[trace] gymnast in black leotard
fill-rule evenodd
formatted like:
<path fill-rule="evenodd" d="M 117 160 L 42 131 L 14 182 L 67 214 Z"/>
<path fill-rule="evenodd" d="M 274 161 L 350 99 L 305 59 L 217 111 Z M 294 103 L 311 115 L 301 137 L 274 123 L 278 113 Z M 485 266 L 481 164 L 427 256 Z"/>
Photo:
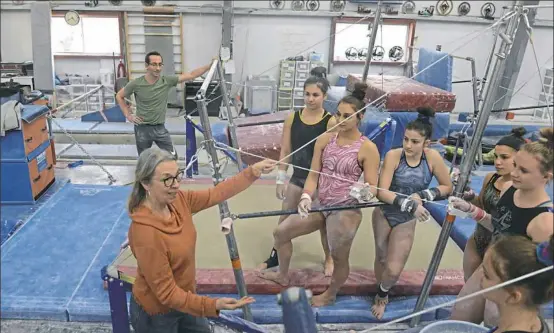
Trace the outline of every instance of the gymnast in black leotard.
<path fill-rule="evenodd" d="M 537 243 L 549 240 L 554 232 L 554 215 L 552 211 L 552 200 L 546 191 L 546 186 L 552 181 L 554 161 L 554 128 L 544 128 L 540 130 L 541 138 L 536 142 L 524 144 L 514 157 L 514 168 L 511 174 L 511 182 L 506 183 L 502 189 L 496 207 L 491 214 L 476 206 L 454 197 L 449 199 L 454 208 L 467 212 L 480 224 L 492 232 L 492 243 L 509 235 L 523 236 Z M 497 310 L 481 296 L 472 298 L 465 301 L 456 303 L 452 312 L 452 319 L 480 323 L 484 320 L 486 324 L 495 324 Z M 481 265 L 468 280 L 458 296 L 466 296 L 482 289 L 483 272 Z"/>
<path fill-rule="evenodd" d="M 511 172 L 514 170 L 513 159 L 516 153 L 525 142 L 523 138 L 526 132 L 524 128 L 520 127 L 513 129 L 511 134 L 500 139 L 495 146 L 495 159 L 494 164 L 497 171 L 486 175 L 479 195 L 471 200 L 471 203 L 489 213 L 493 213 L 500 195 L 501 190 L 505 184 L 511 180 Z M 481 263 L 485 252 L 490 243 L 493 233 L 480 224 L 477 224 L 473 235 L 469 238 L 464 251 L 464 257 L 463 264 L 465 280 L 467 281 Z"/>
<path fill-rule="evenodd" d="M 292 176 L 285 187 L 288 165 L 280 164 L 276 185 L 276 195 L 278 199 L 283 200 L 282 210 L 296 209 L 311 165 L 316 138 L 337 124 L 335 118 L 323 109 L 323 102 L 329 87 L 327 79 L 321 76 L 311 76 L 304 82 L 304 92 L 305 108 L 300 111 L 290 113 L 285 120 L 281 142 L 280 160 L 294 152 L 284 163 L 290 163 L 295 166 Z M 326 258 L 326 273 L 332 274 L 332 261 L 327 243 L 326 231 L 322 229 L 321 234 L 322 245 Z M 279 262 L 276 249 L 272 249 L 269 258 L 259 265 L 257 269 L 264 269 L 278 266 Z M 279 224 L 286 219 L 287 215 L 279 216 Z"/>

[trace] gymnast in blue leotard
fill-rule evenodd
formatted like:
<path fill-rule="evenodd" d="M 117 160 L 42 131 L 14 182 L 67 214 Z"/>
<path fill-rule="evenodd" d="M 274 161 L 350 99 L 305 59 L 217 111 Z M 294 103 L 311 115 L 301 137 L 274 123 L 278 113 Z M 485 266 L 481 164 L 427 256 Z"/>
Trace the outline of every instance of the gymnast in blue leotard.
<path fill-rule="evenodd" d="M 391 150 L 386 154 L 380 173 L 378 199 L 388 205 L 374 209 L 372 218 L 375 241 L 376 255 L 374 263 L 374 270 L 378 285 L 378 290 L 372 309 L 374 316 L 380 320 L 383 316 L 388 299 L 388 292 L 396 283 L 408 259 L 413 243 L 416 221 L 425 221 L 430 219 L 430 215 L 423 205 L 423 201 L 431 201 L 445 199 L 452 192 L 452 184 L 449 174 L 449 170 L 440 154 L 435 150 L 427 148 L 430 142 L 432 131 L 431 119 L 434 115 L 433 109 L 421 108 L 417 119 L 408 124 L 404 134 L 403 147 Z M 433 177 L 437 178 L 439 186 L 430 189 L 429 186 Z"/>

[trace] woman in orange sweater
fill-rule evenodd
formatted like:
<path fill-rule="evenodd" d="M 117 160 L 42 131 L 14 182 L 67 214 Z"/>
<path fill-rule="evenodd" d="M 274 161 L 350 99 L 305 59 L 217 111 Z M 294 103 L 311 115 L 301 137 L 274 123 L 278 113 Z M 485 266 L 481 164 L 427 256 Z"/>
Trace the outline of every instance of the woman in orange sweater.
<path fill-rule="evenodd" d="M 131 324 L 137 333 L 146 332 L 152 333 L 211 332 L 209 324 L 205 317 L 217 317 L 220 310 L 233 310 L 255 301 L 252 297 L 246 297 L 239 300 L 229 298 L 215 299 L 195 294 L 195 254 L 196 232 L 191 215 L 230 198 L 246 189 L 264 173 L 270 172 L 274 167 L 274 162 L 266 161 L 259 162 L 212 188 L 198 191 L 178 189 L 183 175 L 172 155 L 166 151 L 153 147 L 144 151 L 139 157 L 136 168 L 134 186 L 129 199 L 128 208 L 132 222 L 128 234 L 130 246 L 138 265 L 136 281 L 133 287 L 130 309 L 131 315 Z"/>

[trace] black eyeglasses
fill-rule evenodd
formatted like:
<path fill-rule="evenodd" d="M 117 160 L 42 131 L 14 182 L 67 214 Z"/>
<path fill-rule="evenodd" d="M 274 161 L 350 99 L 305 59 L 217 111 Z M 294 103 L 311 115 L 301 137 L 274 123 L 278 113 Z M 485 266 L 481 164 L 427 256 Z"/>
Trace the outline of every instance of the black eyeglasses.
<path fill-rule="evenodd" d="M 167 188 L 168 187 L 172 187 L 175 183 L 175 182 L 179 183 L 182 181 L 184 173 L 184 170 L 180 170 L 176 176 L 169 176 L 161 180 Z"/>

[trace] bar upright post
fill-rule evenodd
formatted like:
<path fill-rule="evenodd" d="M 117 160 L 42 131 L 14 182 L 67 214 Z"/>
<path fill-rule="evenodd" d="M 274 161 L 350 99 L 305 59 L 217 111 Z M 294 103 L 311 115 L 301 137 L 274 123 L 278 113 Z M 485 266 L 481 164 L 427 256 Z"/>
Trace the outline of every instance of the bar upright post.
<path fill-rule="evenodd" d="M 377 5 L 377 9 L 373 20 L 371 34 L 369 40 L 368 51 L 362 77 L 362 82 L 366 82 L 369 70 L 370 63 L 372 58 L 373 50 L 375 45 L 376 37 L 380 22 L 381 16 L 382 1 L 380 0 Z"/>
<path fill-rule="evenodd" d="M 196 99 L 205 141 L 205 146 L 206 150 L 210 156 L 213 169 L 214 186 L 223 180 L 219 170 L 220 166 L 212 132 L 210 124 L 205 96 L 207 88 L 214 74 L 219 60 L 214 60 L 211 68 L 202 86 L 196 95 Z M 241 263 L 239 255 L 233 228 L 231 227 L 230 232 L 226 235 L 226 239 L 229 253 L 239 295 L 241 297 L 247 296 L 247 291 Z M 218 205 L 220 213 L 220 219 L 230 218 L 231 215 L 229 210 L 227 200 Z M 249 304 L 243 308 L 244 318 L 252 322 L 252 314 Z"/>
<path fill-rule="evenodd" d="M 508 23 L 505 28 L 505 32 L 499 32 L 502 42 L 499 49 L 499 52 L 495 54 L 495 61 L 482 109 L 479 113 L 476 125 L 467 155 L 462 162 L 460 170 L 460 176 L 454 191 L 454 196 L 461 197 L 470 175 L 478 150 L 481 146 L 481 140 L 491 112 L 500 79 L 504 69 L 506 57 L 510 54 L 514 36 L 520 18 L 521 6 L 517 6 L 516 10 L 517 14 L 508 19 Z M 456 217 L 447 213 L 445 220 L 442 226 L 441 232 L 425 277 L 424 282 L 415 307 L 414 312 L 422 311 L 429 296 L 433 281 L 435 277 L 452 229 Z M 410 325 L 412 327 L 418 324 L 420 320 L 419 316 L 412 318 Z"/>
<path fill-rule="evenodd" d="M 221 91 L 223 98 L 223 102 L 225 105 L 227 112 L 228 125 L 231 144 L 233 148 L 237 149 L 236 158 L 238 166 L 238 170 L 241 171 L 243 168 L 240 152 L 238 152 L 238 142 L 236 132 L 236 128 L 231 110 L 231 107 L 229 97 L 227 93 L 227 82 L 225 81 L 225 77 L 222 65 L 220 61 L 217 67 L 219 77 L 221 81 L 220 83 Z M 236 112 L 238 116 L 239 111 L 235 103 L 234 107 Z"/>

